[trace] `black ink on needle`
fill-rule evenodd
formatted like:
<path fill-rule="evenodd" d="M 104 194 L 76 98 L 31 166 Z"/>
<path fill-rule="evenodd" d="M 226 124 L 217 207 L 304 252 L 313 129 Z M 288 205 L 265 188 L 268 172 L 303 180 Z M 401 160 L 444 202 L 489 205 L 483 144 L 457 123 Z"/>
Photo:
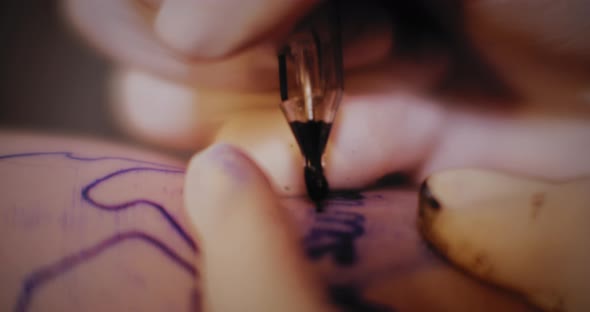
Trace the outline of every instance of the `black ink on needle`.
<path fill-rule="evenodd" d="M 331 124 L 320 121 L 312 121 L 303 122 L 291 122 L 290 126 L 299 145 L 302 153 L 305 159 L 304 177 L 308 195 L 317 204 L 318 210 L 321 210 L 321 203 L 326 197 L 329 192 L 329 187 L 323 171 L 322 160 L 322 156 L 324 152 L 331 129 Z"/>

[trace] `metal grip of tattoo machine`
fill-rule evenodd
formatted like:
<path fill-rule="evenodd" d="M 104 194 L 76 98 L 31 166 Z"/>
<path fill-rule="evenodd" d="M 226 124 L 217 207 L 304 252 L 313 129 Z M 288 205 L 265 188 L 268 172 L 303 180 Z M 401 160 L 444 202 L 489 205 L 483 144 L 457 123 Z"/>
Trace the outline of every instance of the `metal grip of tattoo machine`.
<path fill-rule="evenodd" d="M 281 108 L 288 122 L 295 122 L 322 121 L 328 124 L 332 123 L 336 114 L 343 92 L 343 78 L 340 23 L 337 1 L 326 1 L 297 27 L 286 43 L 283 49 L 279 51 L 279 73 L 281 102 Z"/>

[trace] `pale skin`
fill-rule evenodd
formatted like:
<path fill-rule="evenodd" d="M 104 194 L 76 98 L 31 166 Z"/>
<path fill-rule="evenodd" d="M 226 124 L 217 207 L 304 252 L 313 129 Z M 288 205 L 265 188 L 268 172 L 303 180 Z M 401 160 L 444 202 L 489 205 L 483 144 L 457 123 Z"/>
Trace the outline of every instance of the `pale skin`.
<path fill-rule="evenodd" d="M 415 190 L 387 189 L 363 192 L 364 198 L 332 199 L 324 215 L 317 215 L 312 204 L 303 197 L 279 197 L 271 191 L 269 180 L 250 158 L 230 145 L 216 145 L 195 157 L 184 171 L 186 163 L 150 152 L 88 139 L 6 132 L 0 135 L 1 232 L 0 241 L 1 282 L 0 310 L 24 311 L 338 311 L 343 305 L 363 311 L 370 307 L 390 308 L 400 311 L 530 311 L 518 297 L 480 282 L 453 268 L 426 247 L 415 227 L 417 198 Z M 357 257 L 351 262 L 337 260 L 334 248 L 318 256 L 310 256 L 309 251 L 351 242 Z M 351 234 L 355 226 L 364 229 L 358 237 L 322 236 L 309 240 L 310 233 L 329 229 Z M 329 222 L 330 218 L 338 220 L 354 220 L 362 216 L 364 221 L 354 224 Z M 192 247 L 180 234 L 179 227 L 185 231 L 197 247 Z M 176 221 L 177 227 L 171 225 L 157 205 Z"/>
<path fill-rule="evenodd" d="M 129 2 L 115 1 L 72 0 L 64 2 L 73 21 L 91 42 L 116 60 L 120 66 L 113 82 L 115 111 L 122 124 L 138 137 L 167 147 L 198 150 L 215 142 L 231 143 L 241 148 L 241 152 L 224 149 L 249 180 L 234 197 L 227 195 L 237 182 L 224 170 L 216 171 L 206 164 L 209 158 L 198 156 L 191 163 L 186 179 L 188 189 L 203 177 L 196 173 L 206 166 L 207 176 L 219 182 L 215 190 L 207 193 L 206 211 L 212 213 L 200 219 L 194 202 L 205 198 L 187 196 L 185 204 L 198 230 L 218 211 L 227 211 L 233 200 L 252 209 L 241 217 L 216 219 L 229 222 L 227 235 L 213 235 L 216 243 L 207 245 L 207 230 L 202 231 L 205 308 L 213 311 L 274 309 L 279 302 L 295 302 L 293 307 L 311 311 L 328 309 L 318 277 L 307 270 L 287 227 L 281 226 L 290 218 L 267 211 L 281 211 L 274 194 L 292 195 L 304 193 L 300 169 L 301 157 L 276 104 L 274 46 L 298 18 L 313 7 L 315 1 L 195 2 L 181 0 Z M 451 167 L 483 167 L 554 180 L 566 180 L 590 174 L 590 127 L 588 123 L 588 44 L 586 18 L 578 14 L 587 10 L 586 1 L 570 1 L 564 7 L 551 2 L 522 1 L 514 7 L 507 1 L 465 1 L 465 22 L 467 37 L 481 60 L 490 65 L 518 98 L 468 97 L 461 93 L 440 94 L 433 91 L 451 65 L 450 55 L 443 55 L 420 65 L 390 57 L 396 41 L 392 39 L 388 16 L 367 14 L 374 23 L 367 26 L 368 32 L 351 36 L 344 52 L 347 88 L 326 155 L 326 171 L 331 185 L 336 188 L 364 188 L 388 172 L 409 171 L 417 181 L 436 171 Z M 433 278 L 447 278 L 445 272 L 415 275 L 376 287 L 373 293 L 392 300 L 397 308 L 443 310 L 443 303 L 431 307 L 415 306 L 429 303 L 421 298 L 412 302 L 410 293 L 436 295 L 426 290 Z M 239 257 L 226 251 L 234 249 L 232 236 L 241 239 L 258 252 L 245 255 L 248 263 L 265 263 L 257 275 L 274 273 L 261 288 L 227 282 L 244 272 L 232 260 Z M 235 301 L 239 306 L 223 306 L 229 302 L 218 289 L 236 286 L 252 292 L 252 296 L 237 297 Z M 437 299 L 452 305 L 478 295 L 453 298 L 453 287 L 443 287 L 449 294 Z M 277 294 L 268 300 L 250 300 L 261 293 Z M 266 263 L 266 261 L 287 258 L 294 262 Z M 493 299 L 474 307 L 493 307 L 487 302 L 506 302 Z M 284 248 L 265 248 L 273 243 Z M 488 103 L 491 110 L 479 109 Z M 256 231 L 237 230 L 254 227 Z M 494 310 L 511 309 L 501 306 Z M 366 12 L 380 12 L 370 8 Z M 228 276 L 223 273 L 238 271 Z"/>

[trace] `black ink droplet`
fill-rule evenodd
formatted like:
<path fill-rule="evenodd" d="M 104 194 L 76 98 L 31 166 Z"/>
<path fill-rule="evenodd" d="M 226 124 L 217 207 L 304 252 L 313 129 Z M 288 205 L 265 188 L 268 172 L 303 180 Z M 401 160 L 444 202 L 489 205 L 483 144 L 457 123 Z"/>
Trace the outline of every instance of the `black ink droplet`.
<path fill-rule="evenodd" d="M 327 199 L 330 200 L 341 200 L 348 201 L 346 200 L 353 201 L 366 199 L 364 195 L 358 191 L 352 190 L 342 190 L 338 191 L 335 191 L 328 194 Z"/>
<path fill-rule="evenodd" d="M 369 301 L 362 297 L 362 296 L 356 288 L 349 286 L 334 285 L 329 288 L 329 294 L 333 303 L 337 305 L 345 311 L 350 312 L 394 312 L 395 310 L 387 306 Z"/>
<path fill-rule="evenodd" d="M 431 208 L 435 210 L 439 210 L 441 208 L 440 204 L 436 199 L 429 189 L 427 181 L 424 181 L 421 186 L 420 189 L 420 200 L 424 202 L 426 204 Z"/>
<path fill-rule="evenodd" d="M 318 212 L 323 211 L 324 206 L 322 201 L 328 196 L 329 190 L 328 183 L 322 171 L 317 169 L 310 166 L 306 166 L 304 172 L 305 181 L 308 195 L 316 204 L 316 209 Z"/>

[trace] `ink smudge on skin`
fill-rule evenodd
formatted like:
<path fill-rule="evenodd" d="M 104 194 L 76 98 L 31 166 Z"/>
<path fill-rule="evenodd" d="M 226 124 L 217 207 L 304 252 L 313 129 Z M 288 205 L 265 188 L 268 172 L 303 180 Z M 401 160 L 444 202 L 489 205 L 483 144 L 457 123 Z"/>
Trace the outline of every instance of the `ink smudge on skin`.
<path fill-rule="evenodd" d="M 337 191 L 331 192 L 328 196 L 327 200 L 336 200 L 355 201 L 363 200 L 366 198 L 363 194 L 358 191 L 350 190 L 339 190 L 341 191 Z"/>
<path fill-rule="evenodd" d="M 336 265 L 349 267 L 354 265 L 358 260 L 356 241 L 365 234 L 365 223 L 366 219 L 364 215 L 358 212 L 346 208 L 358 208 L 364 205 L 365 196 L 357 191 L 341 191 L 332 193 L 327 196 L 326 204 L 330 206 L 324 213 L 315 215 L 314 224 L 303 240 L 307 255 L 311 260 L 317 260 L 330 255 Z"/>
<path fill-rule="evenodd" d="M 331 206 L 324 214 L 315 214 L 315 223 L 303 240 L 307 255 L 314 262 L 330 255 L 337 266 L 350 267 L 356 264 L 358 260 L 356 241 L 365 234 L 365 216 L 357 211 L 351 211 L 350 208 L 358 208 L 363 207 L 366 196 L 358 191 L 350 190 L 330 192 L 326 197 L 325 204 Z M 357 288 L 352 285 L 331 285 L 328 290 L 328 295 L 332 302 L 343 311 L 352 312 L 395 312 L 396 310 L 388 306 L 371 302 L 365 299 Z M 373 198 L 381 199 L 381 196 L 374 196 Z"/>
<path fill-rule="evenodd" d="M 342 311 L 353 312 L 395 312 L 395 310 L 388 306 L 370 302 L 365 299 L 359 294 L 359 290 L 354 288 L 355 287 L 347 286 L 334 285 L 329 288 L 329 296 L 334 304 L 342 308 Z"/>
<path fill-rule="evenodd" d="M 353 266 L 357 261 L 358 256 L 355 244 L 357 239 L 361 237 L 365 232 L 364 224 L 365 222 L 365 217 L 359 213 L 347 211 L 331 211 L 317 216 L 313 227 L 303 240 L 305 244 L 308 257 L 315 261 L 326 256 L 331 256 L 336 265 L 343 266 Z"/>

